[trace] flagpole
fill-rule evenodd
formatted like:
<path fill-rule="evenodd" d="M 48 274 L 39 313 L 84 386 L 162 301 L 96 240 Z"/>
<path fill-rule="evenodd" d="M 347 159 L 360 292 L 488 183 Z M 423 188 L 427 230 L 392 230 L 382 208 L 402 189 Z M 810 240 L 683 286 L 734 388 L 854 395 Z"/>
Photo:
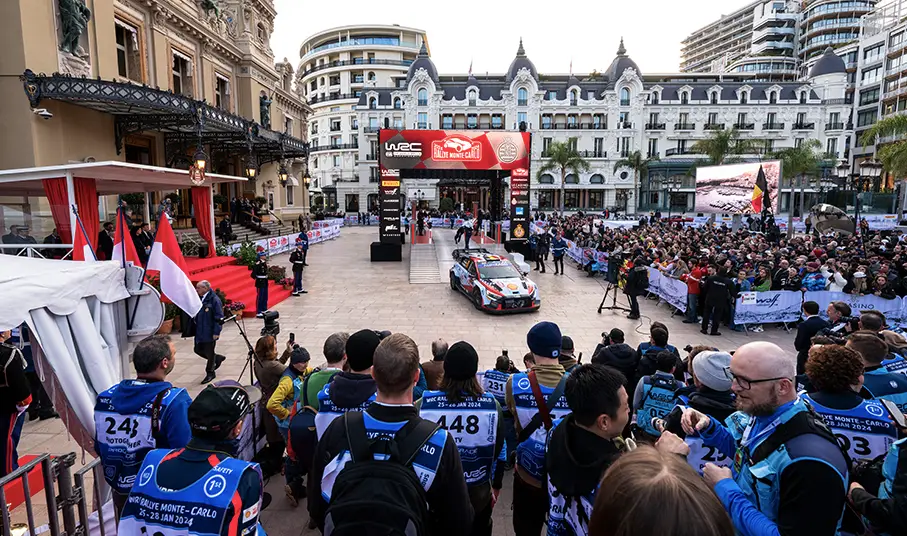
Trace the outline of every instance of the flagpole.
<path fill-rule="evenodd" d="M 88 236 L 78 212 L 76 205 L 71 205 L 71 209 L 76 218 L 76 220 L 82 233 L 86 240 L 88 240 L 87 244 L 91 247 L 91 244 Z M 95 261 L 97 261 L 97 258 L 93 248 L 89 247 L 90 250 Z"/>
<path fill-rule="evenodd" d="M 137 310 L 138 302 L 142 295 L 137 295 L 133 310 L 132 319 L 130 320 L 127 313 L 127 330 L 131 329 Z M 147 270 L 147 265 L 150 258 L 151 252 L 149 252 L 142 274 L 140 286 L 138 290 L 141 291 L 144 287 Z M 156 240 L 156 236 L 160 226 L 156 226 L 152 244 L 152 253 L 153 251 L 153 245 Z M 158 221 L 160 221 L 160 213 L 164 211 L 161 209 L 158 215 Z"/>

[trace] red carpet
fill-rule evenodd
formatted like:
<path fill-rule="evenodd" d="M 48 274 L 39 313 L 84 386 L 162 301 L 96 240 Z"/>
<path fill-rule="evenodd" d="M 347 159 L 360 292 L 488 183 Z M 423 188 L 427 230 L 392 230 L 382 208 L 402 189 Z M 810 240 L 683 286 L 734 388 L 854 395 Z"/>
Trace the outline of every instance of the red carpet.
<path fill-rule="evenodd" d="M 213 257 L 204 259 L 192 258 L 185 258 L 190 274 L 190 279 L 194 282 L 205 280 L 209 281 L 212 287 L 221 289 L 225 294 L 228 300 L 243 302 L 246 306 L 243 316 L 248 317 L 255 315 L 256 290 L 248 268 L 237 264 L 233 257 Z M 268 305 L 269 309 L 291 296 L 292 290 L 284 290 L 282 286 L 276 285 L 273 281 L 269 281 Z"/>

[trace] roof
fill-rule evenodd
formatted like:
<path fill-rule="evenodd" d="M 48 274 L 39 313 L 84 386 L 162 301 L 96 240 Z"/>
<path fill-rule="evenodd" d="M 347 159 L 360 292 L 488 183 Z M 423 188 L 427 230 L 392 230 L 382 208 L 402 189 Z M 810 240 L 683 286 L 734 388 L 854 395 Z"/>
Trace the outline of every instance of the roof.
<path fill-rule="evenodd" d="M 509 67 L 506 76 L 506 82 L 509 84 L 516 76 L 519 71 L 524 68 L 529 70 L 532 77 L 538 80 L 538 73 L 536 68 L 532 62 L 527 58 L 523 45 L 521 38 L 516 56 Z"/>
<path fill-rule="evenodd" d="M 623 73 L 627 68 L 631 68 L 635 70 L 639 76 L 642 73 L 637 65 L 626 53 L 626 49 L 624 45 L 623 39 L 622 37 L 617 51 L 617 55 L 609 67 L 604 74 L 613 82 L 619 79 Z"/>
<path fill-rule="evenodd" d="M 845 63 L 834 51 L 832 47 L 827 47 L 822 55 L 809 71 L 808 78 L 812 78 L 829 74 L 846 73 L 846 67 Z"/>
<path fill-rule="evenodd" d="M 407 75 L 406 81 L 409 83 L 418 69 L 422 68 L 426 70 L 430 78 L 437 84 L 439 83 L 439 79 L 437 70 L 433 62 L 430 58 L 424 40 L 423 42 L 420 51 L 415 61 L 410 66 Z"/>

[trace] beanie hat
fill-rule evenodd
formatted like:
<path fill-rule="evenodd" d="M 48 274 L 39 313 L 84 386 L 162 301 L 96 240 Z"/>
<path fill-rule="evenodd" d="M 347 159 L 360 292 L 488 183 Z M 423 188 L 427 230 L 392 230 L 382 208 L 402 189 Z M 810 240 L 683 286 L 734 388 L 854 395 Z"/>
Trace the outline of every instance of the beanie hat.
<path fill-rule="evenodd" d="M 461 341 L 451 346 L 448 350 L 444 358 L 444 376 L 453 380 L 466 380 L 475 376 L 478 371 L 478 355 L 474 347 L 467 342 Z"/>
<path fill-rule="evenodd" d="M 727 373 L 731 360 L 731 356 L 729 353 L 717 351 L 703 351 L 696 355 L 693 361 L 693 373 L 700 383 L 707 387 L 716 391 L 723 392 L 731 390 L 731 380 Z"/>
<path fill-rule="evenodd" d="M 562 336 L 561 349 L 563 351 L 574 351 L 574 343 L 571 337 L 567 336 Z"/>
<path fill-rule="evenodd" d="M 296 345 L 291 353 L 290 364 L 297 364 L 308 363 L 310 360 L 310 355 L 308 351 L 303 347 Z"/>
<path fill-rule="evenodd" d="M 372 366 L 374 353 L 380 342 L 378 335 L 372 330 L 360 330 L 349 337 L 346 344 L 346 349 L 347 361 L 351 370 L 355 372 L 366 370 Z"/>
<path fill-rule="evenodd" d="M 530 329 L 527 335 L 527 344 L 531 352 L 539 357 L 548 358 L 556 358 L 559 356 L 562 342 L 562 336 L 559 328 L 555 323 L 544 321 L 536 324 Z"/>

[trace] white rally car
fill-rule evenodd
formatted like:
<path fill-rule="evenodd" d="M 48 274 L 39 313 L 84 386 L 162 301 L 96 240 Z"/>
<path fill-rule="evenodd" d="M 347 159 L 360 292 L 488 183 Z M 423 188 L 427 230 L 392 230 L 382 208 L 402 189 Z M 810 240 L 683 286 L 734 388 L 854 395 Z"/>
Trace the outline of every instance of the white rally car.
<path fill-rule="evenodd" d="M 450 270 L 450 285 L 452 290 L 458 290 L 471 299 L 476 308 L 488 312 L 521 312 L 538 310 L 540 303 L 538 286 L 518 270 L 510 260 L 491 253 L 484 249 L 456 249 L 453 253 L 455 264 Z"/>

